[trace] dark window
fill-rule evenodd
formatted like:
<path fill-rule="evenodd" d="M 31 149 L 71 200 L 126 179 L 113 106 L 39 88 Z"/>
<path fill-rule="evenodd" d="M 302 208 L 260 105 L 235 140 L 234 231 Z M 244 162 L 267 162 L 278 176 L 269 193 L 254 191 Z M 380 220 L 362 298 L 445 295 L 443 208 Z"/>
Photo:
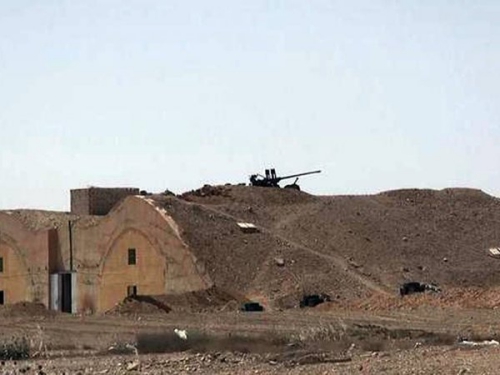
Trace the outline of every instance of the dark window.
<path fill-rule="evenodd" d="M 135 285 L 131 285 L 133 286 L 128 286 L 127 289 L 127 296 L 131 297 L 132 296 L 136 296 L 137 294 L 137 286 Z"/>
<path fill-rule="evenodd" d="M 0 257 L 0 272 L 3 272 L 4 270 L 3 257 Z"/>
<path fill-rule="evenodd" d="M 0 291 L 0 305 L 4 305 L 4 291 L 2 291 L 4 290 Z"/>
<path fill-rule="evenodd" d="M 131 265 L 135 265 L 136 263 L 136 249 L 134 248 L 129 248 L 128 251 L 128 264 Z"/>

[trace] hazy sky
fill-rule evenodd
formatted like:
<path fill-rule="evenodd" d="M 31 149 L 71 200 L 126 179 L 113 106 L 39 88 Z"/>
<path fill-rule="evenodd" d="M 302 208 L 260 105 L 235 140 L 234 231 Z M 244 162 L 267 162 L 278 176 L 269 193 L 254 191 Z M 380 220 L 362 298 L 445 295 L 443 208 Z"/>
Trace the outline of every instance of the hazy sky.
<path fill-rule="evenodd" d="M 439 188 L 460 186 L 475 187 L 500 197 L 500 0 L 345 1 L 262 1 L 114 0 L 55 1 L 2 0 L 0 6 L 0 208 L 69 209 L 69 189 L 90 186 L 133 186 L 155 192 L 169 189 L 178 193 L 208 184 L 247 182 L 248 176 L 273 165 L 280 175 L 322 168 L 323 173 L 301 179 L 302 189 L 317 194 L 361 194 L 408 187 Z"/>

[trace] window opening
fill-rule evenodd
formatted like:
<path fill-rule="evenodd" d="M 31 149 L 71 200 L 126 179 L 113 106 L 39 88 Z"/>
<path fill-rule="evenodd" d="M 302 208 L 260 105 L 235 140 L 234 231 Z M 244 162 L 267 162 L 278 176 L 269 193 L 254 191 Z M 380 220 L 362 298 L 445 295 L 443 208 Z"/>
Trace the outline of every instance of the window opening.
<path fill-rule="evenodd" d="M 136 249 L 134 248 L 129 248 L 128 251 L 128 265 L 136 265 Z"/>

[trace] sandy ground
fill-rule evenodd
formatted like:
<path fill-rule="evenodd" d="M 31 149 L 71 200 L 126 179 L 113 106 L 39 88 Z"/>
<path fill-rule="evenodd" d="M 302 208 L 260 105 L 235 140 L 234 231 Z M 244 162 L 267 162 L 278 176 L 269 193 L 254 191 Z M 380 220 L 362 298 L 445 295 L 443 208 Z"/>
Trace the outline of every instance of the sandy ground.
<path fill-rule="evenodd" d="M 259 356 L 226 354 L 214 359 L 206 355 L 180 354 L 146 355 L 137 359 L 132 356 L 116 356 L 82 357 L 59 359 L 29 361 L 13 363 L 7 362 L 0 369 L 1 374 L 14 373 L 79 374 L 131 374 L 135 373 L 150 374 L 284 374 L 397 374 L 497 374 L 500 363 L 500 349 L 462 350 L 436 347 L 428 349 L 423 348 L 386 353 L 365 354 L 353 357 L 351 361 L 343 363 L 296 364 L 275 363 Z"/>
<path fill-rule="evenodd" d="M 0 336 L 5 343 L 15 337 L 24 337 L 29 341 L 32 359 L 0 362 L 0 374 L 134 374 L 305 374 L 497 374 L 500 367 L 500 348 L 496 346 L 472 348 L 459 344 L 459 339 L 466 338 L 477 341 L 497 338 L 500 331 L 500 311 L 488 309 L 475 310 L 454 308 L 442 309 L 421 307 L 417 309 L 372 312 L 328 310 L 324 305 L 322 309 L 299 310 L 269 313 L 175 314 L 132 316 L 83 316 L 49 315 L 4 317 L 0 323 Z M 187 329 L 189 340 L 179 346 L 164 344 L 175 339 L 173 328 Z"/>

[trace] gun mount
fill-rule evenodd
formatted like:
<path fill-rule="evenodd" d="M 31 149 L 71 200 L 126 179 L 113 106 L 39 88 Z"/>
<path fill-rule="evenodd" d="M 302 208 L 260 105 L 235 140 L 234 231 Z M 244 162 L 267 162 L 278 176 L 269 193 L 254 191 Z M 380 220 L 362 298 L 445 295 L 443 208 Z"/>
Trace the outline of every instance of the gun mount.
<path fill-rule="evenodd" d="M 250 183 L 252 186 L 271 187 L 275 187 L 280 188 L 279 183 L 283 180 L 295 178 L 295 181 L 291 184 L 286 185 L 285 188 L 289 188 L 297 190 L 300 190 L 300 187 L 297 183 L 299 177 L 312 174 L 321 173 L 321 170 L 307 172 L 285 176 L 278 177 L 274 168 L 265 170 L 265 176 L 258 174 L 254 174 L 250 176 Z"/>

